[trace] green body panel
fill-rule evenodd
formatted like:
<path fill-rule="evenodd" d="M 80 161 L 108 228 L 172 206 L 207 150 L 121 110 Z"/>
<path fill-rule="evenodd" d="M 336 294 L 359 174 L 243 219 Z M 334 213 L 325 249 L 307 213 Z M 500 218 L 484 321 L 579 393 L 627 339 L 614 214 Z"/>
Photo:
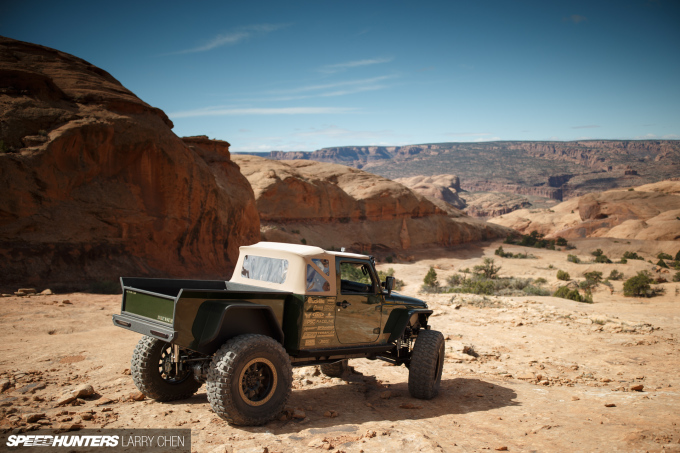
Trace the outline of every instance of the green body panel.
<path fill-rule="evenodd" d="M 174 298 L 164 297 L 157 295 L 148 294 L 128 289 L 125 292 L 125 301 L 123 311 L 168 324 L 173 324 Z"/>
<path fill-rule="evenodd" d="M 161 279 L 128 279 L 128 286 L 123 282 L 124 290 L 122 308 L 123 313 L 147 319 L 148 328 L 154 329 L 153 325 L 164 326 L 176 345 L 210 355 L 229 338 L 247 333 L 257 333 L 273 336 L 281 341 L 289 355 L 303 360 L 307 357 L 323 358 L 345 353 L 352 355 L 351 348 L 390 348 L 416 313 L 420 313 L 425 321 L 431 312 L 423 301 L 393 293 L 388 296 L 380 286 L 371 260 L 337 257 L 336 262 L 337 295 L 324 296 L 295 294 L 248 285 L 227 283 L 224 290 L 220 288 L 225 282 L 213 281 L 177 281 Z M 365 264 L 374 283 L 365 285 L 346 286 L 343 290 L 340 268 L 342 262 Z"/>

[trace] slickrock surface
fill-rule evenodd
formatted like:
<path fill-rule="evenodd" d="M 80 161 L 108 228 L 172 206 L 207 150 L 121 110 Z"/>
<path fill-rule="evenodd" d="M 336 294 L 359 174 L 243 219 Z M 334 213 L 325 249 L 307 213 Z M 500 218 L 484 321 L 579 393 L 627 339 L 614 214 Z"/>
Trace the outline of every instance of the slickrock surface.
<path fill-rule="evenodd" d="M 561 236 L 566 238 L 589 237 L 606 237 L 626 239 L 655 240 L 680 240 L 680 180 L 668 180 L 636 187 L 632 190 L 628 189 L 593 193 L 578 197 L 559 204 L 550 209 L 523 209 L 490 220 L 490 222 L 510 227 L 524 233 L 534 230 L 551 237 Z"/>
<path fill-rule="evenodd" d="M 303 160 L 277 161 L 246 155 L 231 156 L 253 187 L 262 224 L 263 237 L 271 241 L 315 244 L 328 249 L 344 247 L 362 251 L 409 250 L 426 245 L 452 245 L 498 237 L 504 237 L 511 231 L 466 216 L 454 208 L 439 207 L 429 200 L 398 183 L 366 172 L 342 165 Z"/>
<path fill-rule="evenodd" d="M 417 253 L 412 263 L 380 264 L 380 268 L 394 267 L 397 277 L 406 281 L 403 293 L 424 298 L 436 312 L 430 323 L 447 337 L 444 371 L 440 396 L 427 402 L 409 397 L 407 386 L 408 370 L 378 361 L 350 360 L 354 371 L 343 379 L 325 377 L 313 367 L 295 369 L 294 388 L 287 408 L 277 420 L 261 427 L 233 427 L 211 412 L 203 387 L 190 399 L 166 404 L 139 397 L 129 373 L 131 354 L 140 335 L 112 326 L 110 315 L 119 311 L 119 296 L 80 294 L 40 295 L 0 298 L 3 308 L 0 333 L 0 429 L 17 431 L 41 428 L 183 427 L 192 429 L 192 452 L 286 452 L 343 451 L 347 453 L 397 451 L 439 452 L 506 451 L 678 451 L 680 447 L 680 377 L 680 329 L 677 300 L 680 283 L 665 283 L 666 295 L 644 300 L 621 297 L 621 281 L 614 282 L 614 294 L 602 286 L 594 292 L 595 305 L 548 297 L 501 297 L 448 294 L 417 294 L 428 267 L 436 267 L 440 282 L 457 270 L 477 265 L 501 243 L 465 245 L 449 250 L 428 250 Z M 506 246 L 506 250 L 532 252 L 538 259 L 516 260 L 495 258 L 503 267 L 501 275 L 546 278 L 548 287 L 557 284 L 552 263 L 576 276 L 581 271 L 616 268 L 628 276 L 650 264 L 642 261 L 621 265 L 567 263 L 564 252 Z M 616 243 L 607 239 L 589 239 L 575 242 L 579 256 L 598 246 L 611 257 Z M 634 241 L 630 246 L 647 257 L 669 243 Z M 95 394 L 76 394 L 91 385 Z"/>
<path fill-rule="evenodd" d="M 237 257 L 239 245 L 259 241 L 259 223 L 253 195 L 247 181 L 230 160 L 227 142 L 219 149 L 200 150 L 200 139 L 189 147 L 171 131 L 172 123 L 163 112 L 146 104 L 105 71 L 81 59 L 53 49 L 0 37 L 0 138 L 4 147 L 0 156 L 0 180 L 4 189 L 0 201 L 0 270 L 3 286 L 49 284 L 53 288 L 84 288 L 86 284 L 117 280 L 120 275 L 192 277 L 210 278 L 228 275 Z"/>

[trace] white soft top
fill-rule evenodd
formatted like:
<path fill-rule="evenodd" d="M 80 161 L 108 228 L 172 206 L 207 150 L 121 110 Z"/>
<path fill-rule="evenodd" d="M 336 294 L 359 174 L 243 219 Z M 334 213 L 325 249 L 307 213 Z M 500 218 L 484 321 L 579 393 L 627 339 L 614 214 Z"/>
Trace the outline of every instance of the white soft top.
<path fill-rule="evenodd" d="M 297 294 L 322 295 L 331 295 L 336 294 L 335 257 L 367 260 L 369 256 L 344 252 L 326 251 L 319 247 L 297 244 L 270 242 L 259 242 L 252 245 L 239 247 L 239 258 L 230 282 L 240 283 L 293 292 Z M 251 264 L 247 262 L 244 267 L 244 260 L 246 256 L 272 258 L 271 263 L 262 263 L 260 269 L 266 268 L 269 275 L 274 276 L 273 281 L 268 281 L 253 277 L 254 273 L 249 272 Z M 314 274 L 316 270 L 316 291 L 310 292 L 310 272 Z M 325 290 L 318 290 L 320 285 Z M 326 263 L 325 267 L 321 263 Z"/>

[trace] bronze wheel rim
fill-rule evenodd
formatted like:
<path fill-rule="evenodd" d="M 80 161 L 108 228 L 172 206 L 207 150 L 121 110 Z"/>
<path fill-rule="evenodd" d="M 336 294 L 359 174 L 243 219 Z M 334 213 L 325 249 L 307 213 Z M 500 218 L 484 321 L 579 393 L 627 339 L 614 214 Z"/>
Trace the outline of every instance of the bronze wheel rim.
<path fill-rule="evenodd" d="M 241 397 L 245 403 L 251 406 L 259 406 L 263 405 L 269 401 L 275 393 L 278 382 L 278 376 L 275 368 L 272 362 L 264 358 L 256 358 L 251 360 L 242 368 L 239 379 L 239 392 Z"/>

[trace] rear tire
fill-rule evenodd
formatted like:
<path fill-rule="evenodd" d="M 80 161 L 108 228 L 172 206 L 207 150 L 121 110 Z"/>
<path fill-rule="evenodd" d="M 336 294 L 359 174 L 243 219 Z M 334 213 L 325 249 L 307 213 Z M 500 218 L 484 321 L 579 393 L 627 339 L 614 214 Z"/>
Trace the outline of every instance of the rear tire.
<path fill-rule="evenodd" d="M 431 399 L 438 395 L 440 386 L 445 355 L 445 341 L 441 332 L 432 330 L 420 330 L 411 355 L 409 372 L 408 387 L 410 393 L 414 398 L 423 399 Z"/>
<path fill-rule="evenodd" d="M 342 377 L 344 373 L 348 370 L 348 361 L 349 360 L 345 359 L 332 363 L 320 365 L 320 372 L 329 377 Z"/>
<path fill-rule="evenodd" d="M 207 382 L 207 396 L 213 410 L 218 416 L 235 425 L 261 425 L 273 419 L 281 413 L 284 408 L 292 389 L 292 366 L 285 350 L 275 339 L 262 335 L 248 334 L 235 337 L 228 341 L 215 353 L 209 370 Z"/>
<path fill-rule="evenodd" d="M 189 398 L 200 388 L 201 384 L 194 379 L 192 370 L 187 367 L 177 376 L 174 365 L 171 361 L 171 344 L 145 335 L 138 343 L 133 354 L 131 362 L 131 375 L 136 386 L 147 397 L 163 402 Z"/>

